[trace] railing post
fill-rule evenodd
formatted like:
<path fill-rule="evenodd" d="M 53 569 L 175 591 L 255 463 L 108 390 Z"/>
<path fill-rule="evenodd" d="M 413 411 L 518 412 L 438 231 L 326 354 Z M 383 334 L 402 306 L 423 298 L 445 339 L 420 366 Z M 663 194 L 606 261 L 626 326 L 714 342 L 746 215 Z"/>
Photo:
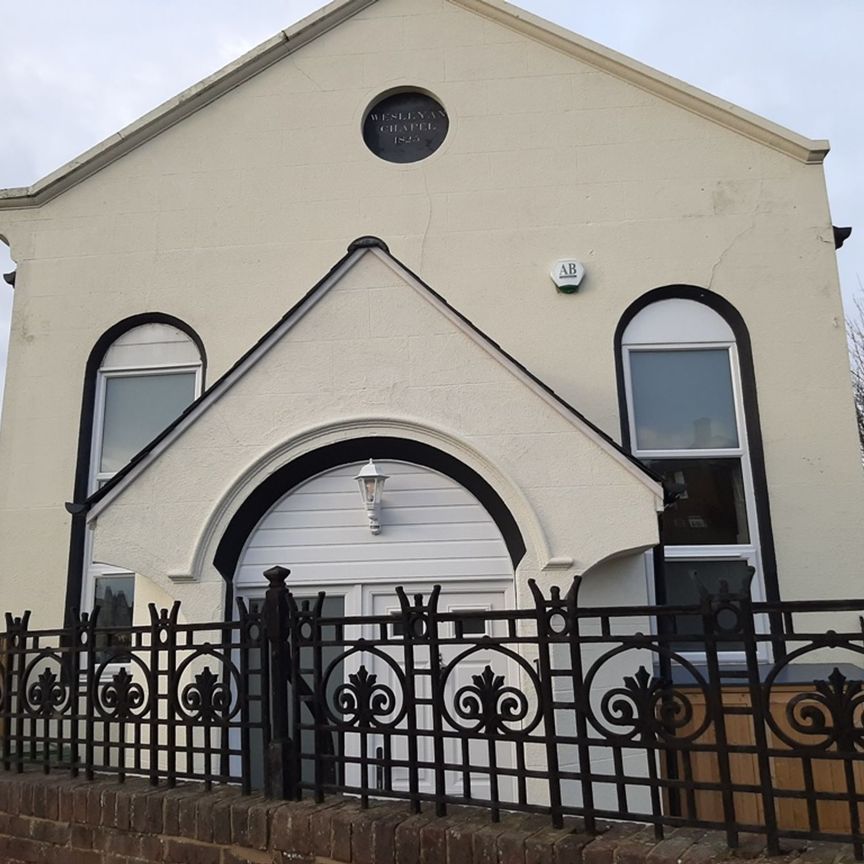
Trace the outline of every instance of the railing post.
<path fill-rule="evenodd" d="M 438 605 L 441 586 L 435 585 L 427 603 L 427 636 L 429 655 L 430 680 L 432 708 L 433 745 L 435 767 L 434 772 L 434 793 L 436 816 L 442 817 L 447 815 L 444 736 L 443 727 L 444 705 L 445 696 L 442 685 L 443 675 L 438 614 Z"/>
<path fill-rule="evenodd" d="M 284 799 L 292 797 L 297 781 L 294 751 L 295 744 L 290 737 L 288 702 L 289 661 L 287 644 L 289 636 L 288 593 L 286 582 L 291 570 L 277 565 L 265 571 L 264 575 L 269 584 L 264 600 L 263 616 L 269 648 L 270 668 L 270 680 L 269 705 L 262 706 L 262 710 L 270 710 L 272 739 L 269 744 L 267 769 L 270 775 L 269 785 L 273 796 Z"/>
<path fill-rule="evenodd" d="M 16 743 L 15 754 L 17 771 L 21 770 L 20 733 L 18 726 L 22 710 L 20 694 L 16 693 L 13 701 L 13 691 L 16 674 L 20 682 L 23 667 L 17 658 L 24 657 L 23 652 L 26 646 L 26 632 L 30 614 L 28 610 L 21 618 L 15 618 L 8 611 L 5 615 L 6 630 L 5 634 L 2 695 L 4 718 L 2 740 L 3 764 L 6 771 L 11 770 L 12 760 L 12 736 L 13 716 L 16 720 Z"/>
<path fill-rule="evenodd" d="M 22 773 L 24 768 L 24 756 L 25 736 L 24 732 L 25 708 L 27 701 L 24 685 L 27 666 L 27 638 L 29 626 L 30 610 L 26 610 L 22 617 L 11 619 L 10 631 L 12 635 L 11 643 L 16 650 L 15 659 L 16 698 L 15 725 L 15 767 L 17 773 Z"/>
<path fill-rule="evenodd" d="M 588 716 L 590 712 L 590 693 L 586 692 L 578 611 L 578 596 L 582 578 L 576 575 L 565 598 L 566 606 L 566 630 L 569 634 L 570 664 L 578 745 L 579 772 L 582 795 L 582 805 L 585 830 L 587 834 L 596 834 L 597 830 L 592 778 L 591 773 Z"/>
<path fill-rule="evenodd" d="M 325 780 L 324 749 L 325 731 L 322 727 L 327 724 L 327 717 L 324 709 L 326 698 L 324 675 L 322 642 L 323 636 L 320 620 L 323 615 L 325 592 L 319 592 L 313 608 L 310 626 L 312 644 L 313 702 L 314 732 L 314 798 L 317 804 L 324 802 L 324 784 Z M 361 765 L 362 778 L 361 786 L 366 787 L 366 779 L 365 761 Z M 361 806 L 365 809 L 368 804 L 368 797 L 364 795 L 361 798 Z M 365 737 L 363 737 L 363 745 L 360 758 L 366 758 Z"/>
<path fill-rule="evenodd" d="M 240 679 L 237 686 L 241 721 L 240 735 L 241 745 L 241 781 L 243 794 L 248 795 L 251 791 L 251 731 L 252 717 L 250 696 L 250 683 L 251 673 L 250 654 L 254 647 L 255 641 L 251 633 L 261 631 L 260 627 L 256 628 L 254 617 L 250 622 L 250 615 L 243 597 L 237 599 L 239 626 L 237 633 L 237 650 Z M 226 656 L 232 650 L 232 630 L 226 627 Z M 228 727 L 223 725 L 223 754 L 225 750 L 225 741 L 228 737 Z"/>
<path fill-rule="evenodd" d="M 86 645 L 92 642 L 94 638 L 95 618 L 99 612 L 95 609 L 93 614 L 85 612 L 77 616 L 72 631 L 72 640 L 70 646 L 71 655 L 69 664 L 70 670 L 70 771 L 72 777 L 78 777 L 81 763 L 81 746 L 80 717 L 92 711 L 92 704 L 88 704 L 86 689 L 84 695 L 84 709 L 81 708 L 81 677 L 83 669 L 82 656 L 86 651 Z"/>
<path fill-rule="evenodd" d="M 178 604 L 174 604 L 170 619 L 168 609 L 157 610 L 155 603 L 149 603 L 148 610 L 150 618 L 149 675 L 149 746 L 148 751 L 150 786 L 158 786 L 160 771 L 159 763 L 160 753 L 160 696 L 159 692 L 162 654 L 167 650 L 169 657 L 165 672 L 166 680 L 166 716 L 168 729 L 173 741 L 173 696 L 175 685 L 173 671 L 175 658 L 173 642 L 176 637 L 176 616 L 179 611 Z M 120 776 L 121 782 L 125 777 L 125 749 L 123 745 L 125 738 L 121 735 L 118 750 L 120 758 Z M 175 757 L 173 748 L 168 755 L 172 761 Z"/>
<path fill-rule="evenodd" d="M 716 752 L 727 843 L 730 849 L 738 849 L 739 841 L 738 828 L 732 784 L 730 754 L 727 737 L 723 699 L 723 684 L 718 653 L 718 631 L 722 633 L 723 629 L 719 624 L 720 615 L 729 610 L 729 592 L 714 594 L 700 585 L 700 610 L 702 616 L 709 686 L 707 697 L 707 706 L 715 732 Z"/>
<path fill-rule="evenodd" d="M 180 602 L 175 601 L 167 615 L 164 609 L 160 615 L 160 624 L 166 635 L 164 644 L 167 651 L 167 660 L 165 665 L 167 689 L 166 710 L 166 733 L 167 737 L 165 773 L 168 787 L 173 789 L 176 785 L 177 769 L 177 747 L 175 718 L 179 716 L 178 693 L 179 689 L 177 652 L 178 638 L 178 625 Z M 211 769 L 208 758 L 205 754 L 205 771 L 209 777 Z M 156 780 L 158 784 L 159 770 L 159 755 L 157 751 L 156 755 Z M 158 670 L 151 670 L 152 680 L 159 682 Z M 208 747 L 210 732 L 209 728 L 206 732 Z M 158 699 L 156 708 L 158 721 Z M 159 742 L 157 737 L 157 748 Z"/>
<path fill-rule="evenodd" d="M 418 730 L 416 697 L 415 638 L 425 639 L 427 635 L 427 628 L 424 609 L 421 595 L 415 595 L 415 608 L 411 606 L 404 589 L 400 586 L 395 589 L 400 603 L 402 631 L 404 643 L 404 689 L 403 696 L 405 701 L 407 734 L 409 790 L 409 806 L 412 813 L 420 813 L 418 754 Z"/>
<path fill-rule="evenodd" d="M 287 649 L 288 679 L 291 684 L 291 698 L 289 714 L 290 724 L 289 736 L 292 748 L 291 753 L 293 768 L 293 786 L 289 797 L 294 800 L 301 800 L 303 795 L 302 782 L 303 750 L 301 725 L 303 718 L 303 689 L 305 685 L 302 668 L 302 654 L 299 617 L 300 613 L 295 597 L 288 591 L 287 600 L 289 618 L 288 625 L 289 644 Z"/>
<path fill-rule="evenodd" d="M 748 680 L 758 768 L 762 793 L 765 827 L 767 839 L 767 851 L 769 855 L 779 855 L 780 849 L 771 763 L 766 725 L 766 715 L 771 706 L 765 703 L 766 695 L 763 691 L 759 667 L 758 646 L 750 589 L 755 570 L 751 567 L 744 591 L 736 598 L 741 634 L 744 641 Z"/>
<path fill-rule="evenodd" d="M 544 732 L 546 755 L 546 771 L 553 828 L 563 828 L 561 782 L 559 774 L 558 746 L 556 732 L 550 641 L 552 634 L 550 619 L 553 614 L 560 615 L 562 620 L 566 621 L 558 587 L 553 587 L 551 591 L 551 604 L 548 610 L 546 600 L 534 579 L 529 579 L 529 585 L 535 605 L 539 671 L 541 708 L 544 724 Z"/>
<path fill-rule="evenodd" d="M 89 628 L 84 651 L 85 681 L 85 692 L 86 706 L 84 726 L 84 766 L 86 779 L 91 781 L 94 777 L 95 739 L 95 724 L 96 712 L 95 707 L 98 701 L 96 670 L 96 636 L 95 631 L 98 621 L 99 609 L 95 608 L 88 620 Z"/>

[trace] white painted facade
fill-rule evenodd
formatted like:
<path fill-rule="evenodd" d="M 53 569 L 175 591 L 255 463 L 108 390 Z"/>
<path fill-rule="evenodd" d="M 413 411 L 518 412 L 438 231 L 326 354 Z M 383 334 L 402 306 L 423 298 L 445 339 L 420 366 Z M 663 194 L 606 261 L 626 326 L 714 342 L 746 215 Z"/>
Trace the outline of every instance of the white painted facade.
<path fill-rule="evenodd" d="M 94 562 L 134 575 L 136 617 L 147 603 L 181 599 L 187 620 L 222 617 L 227 590 L 213 559 L 232 518 L 267 477 L 322 447 L 366 436 L 405 438 L 435 448 L 485 479 L 518 524 L 526 554 L 505 573 L 501 554 L 487 555 L 490 538 L 472 538 L 468 586 L 488 560 L 512 579 L 518 603 L 531 576 L 547 587 L 585 573 L 584 602 L 641 602 L 651 596 L 644 553 L 658 542 L 659 485 L 524 371 L 535 376 L 617 442 L 622 435 L 614 333 L 627 307 L 654 288 L 677 284 L 707 289 L 737 309 L 749 332 L 779 589 L 783 599 L 857 594 L 864 543 L 860 530 L 862 486 L 830 219 L 821 164 L 828 143 L 810 141 L 494 0 L 344 0 L 286 32 L 29 189 L 0 191 L 0 229 L 18 266 L 0 448 L 0 591 L 4 609 L 34 608 L 34 625 L 57 625 L 65 613 L 72 501 L 87 524 Z M 223 380 L 171 433 L 91 507 L 75 491 L 84 380 L 94 346 L 117 322 L 153 311 L 181 321 L 197 334 L 206 352 L 206 387 Z M 360 131 L 366 110 L 379 95 L 402 86 L 431 92 L 446 108 L 451 128 L 442 146 L 426 160 L 408 164 L 387 163 L 366 150 Z M 577 294 L 558 293 L 548 275 L 557 260 L 583 262 L 586 272 Z M 358 495 L 355 527 L 367 556 L 389 535 L 369 536 Z M 289 565 L 297 579 L 330 561 L 298 553 Z M 429 550 L 423 576 L 447 575 L 437 551 Z M 248 546 L 239 582 L 265 562 Z M 373 234 L 389 245 L 358 248 L 345 256 L 349 242 Z M 421 524 L 410 539 L 418 555 L 431 522 Z M 276 328 L 272 328 L 316 284 L 319 289 Z M 269 330 L 269 336 L 236 367 L 235 362 Z"/>
<path fill-rule="evenodd" d="M 479 474 L 495 489 L 520 527 L 527 551 L 518 563 L 517 593 L 527 591 L 527 578 L 549 579 L 587 570 L 622 556 L 634 556 L 633 567 L 642 570 L 641 553 L 656 544 L 660 486 L 460 319 L 379 248 L 353 251 L 322 286 L 192 410 L 171 434 L 88 511 L 96 561 L 111 562 L 156 583 L 201 618 L 219 613 L 225 597 L 224 580 L 214 565 L 217 548 L 236 512 L 266 477 L 323 446 L 356 438 L 383 436 L 409 439 L 438 449 Z M 356 493 L 355 525 L 369 531 L 360 496 Z M 637 574 L 633 588 L 644 599 L 645 577 Z M 149 544 L 151 534 L 162 537 L 161 544 Z M 376 540 L 387 541 L 386 525 Z M 161 505 L 150 506 L 157 494 Z"/>

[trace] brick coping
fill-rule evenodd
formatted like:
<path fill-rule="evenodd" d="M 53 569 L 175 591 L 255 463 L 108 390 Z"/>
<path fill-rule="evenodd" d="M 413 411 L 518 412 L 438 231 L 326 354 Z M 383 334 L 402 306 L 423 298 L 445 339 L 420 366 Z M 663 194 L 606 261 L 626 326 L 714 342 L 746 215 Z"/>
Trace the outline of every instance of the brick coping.
<path fill-rule="evenodd" d="M 0 773 L 0 860 L 6 864 L 58 862 L 65 864 L 149 864 L 163 861 L 182 864 L 301 864 L 324 861 L 345 864 L 714 864 L 733 860 L 765 858 L 763 837 L 744 834 L 738 850 L 728 850 L 723 833 L 690 828 L 670 830 L 662 841 L 656 841 L 652 827 L 633 823 L 605 823 L 603 833 L 593 837 L 582 832 L 576 819 L 559 831 L 552 828 L 547 817 L 509 814 L 492 824 L 487 811 L 466 807 L 452 807 L 446 817 L 435 817 L 430 811 L 412 816 L 404 803 L 375 803 L 363 811 L 357 798 L 333 798 L 322 804 L 270 800 L 260 795 L 242 796 L 234 786 L 207 790 L 193 783 L 171 789 L 151 786 L 136 777 L 123 784 L 110 780 L 89 781 L 67 777 Z M 779 864 L 845 864 L 854 860 L 851 846 L 810 841 L 784 841 L 785 855 L 770 860 Z"/>

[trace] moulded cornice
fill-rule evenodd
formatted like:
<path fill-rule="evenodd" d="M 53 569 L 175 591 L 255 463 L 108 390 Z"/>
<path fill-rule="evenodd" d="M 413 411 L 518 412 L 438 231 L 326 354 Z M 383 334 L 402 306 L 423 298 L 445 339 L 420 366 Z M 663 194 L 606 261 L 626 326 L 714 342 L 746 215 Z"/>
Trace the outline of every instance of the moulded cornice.
<path fill-rule="evenodd" d="M 377 0 L 336 0 L 253 49 L 235 61 L 174 97 L 30 186 L 0 189 L 0 209 L 20 209 L 40 206 L 182 120 L 372 4 Z M 447 0 L 452 3 L 524 34 L 564 53 L 629 82 L 668 101 L 805 163 L 820 164 L 830 148 L 828 140 L 812 140 L 523 10 L 501 0 Z"/>

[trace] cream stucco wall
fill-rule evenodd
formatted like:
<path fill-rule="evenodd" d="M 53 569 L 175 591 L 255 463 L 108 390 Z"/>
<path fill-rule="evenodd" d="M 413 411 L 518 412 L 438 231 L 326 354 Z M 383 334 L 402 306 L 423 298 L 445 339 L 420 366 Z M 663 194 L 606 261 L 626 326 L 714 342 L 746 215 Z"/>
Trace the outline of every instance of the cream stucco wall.
<path fill-rule="evenodd" d="M 59 619 L 63 603 L 69 524 L 63 504 L 72 494 L 83 372 L 90 347 L 109 326 L 128 315 L 155 310 L 177 315 L 197 330 L 207 347 L 211 382 L 333 265 L 352 238 L 369 233 L 385 238 L 394 253 L 524 364 L 612 435 L 619 430 L 612 337 L 621 314 L 631 301 L 659 284 L 686 283 L 709 287 L 739 308 L 752 337 L 781 588 L 784 597 L 857 594 L 864 543 L 860 530 L 862 481 L 846 365 L 845 336 L 822 168 L 766 146 L 528 36 L 444 0 L 381 0 L 40 208 L 0 211 L 0 232 L 9 239 L 18 270 L 0 450 L 0 594 L 4 608 L 38 605 L 38 621 Z M 364 109 L 378 93 L 401 84 L 425 87 L 440 97 L 452 120 L 449 138 L 432 158 L 409 166 L 384 163 L 366 151 L 359 131 Z M 266 447 L 296 432 L 291 405 L 281 412 L 242 421 L 243 451 Z M 552 262 L 567 255 L 583 259 L 589 272 L 578 296 L 556 294 L 547 274 Z M 372 381 L 363 397 L 371 414 L 386 415 L 395 392 Z M 294 380 L 314 391 L 318 365 L 304 355 Z M 344 361 L 346 379 L 357 383 L 353 364 Z"/>
<path fill-rule="evenodd" d="M 267 475 L 305 453 L 334 441 L 377 434 L 404 435 L 442 449 L 477 470 L 496 489 L 519 523 L 528 550 L 518 569 L 517 592 L 527 591 L 526 578 L 554 581 L 548 566 L 557 559 L 572 559 L 571 569 L 581 573 L 621 553 L 643 550 L 657 542 L 657 487 L 609 448 L 600 446 L 577 419 L 553 406 L 443 312 L 425 289 L 411 285 L 386 256 L 377 251 L 358 251 L 346 263 L 344 272 L 319 300 L 139 474 L 93 508 L 94 558 L 139 573 L 183 601 L 188 618 L 220 617 L 225 584 L 212 563 L 216 545 L 236 510 Z M 644 579 L 632 586 L 633 601 L 645 600 Z M 193 579 L 193 584 L 177 584 L 170 576 Z"/>

